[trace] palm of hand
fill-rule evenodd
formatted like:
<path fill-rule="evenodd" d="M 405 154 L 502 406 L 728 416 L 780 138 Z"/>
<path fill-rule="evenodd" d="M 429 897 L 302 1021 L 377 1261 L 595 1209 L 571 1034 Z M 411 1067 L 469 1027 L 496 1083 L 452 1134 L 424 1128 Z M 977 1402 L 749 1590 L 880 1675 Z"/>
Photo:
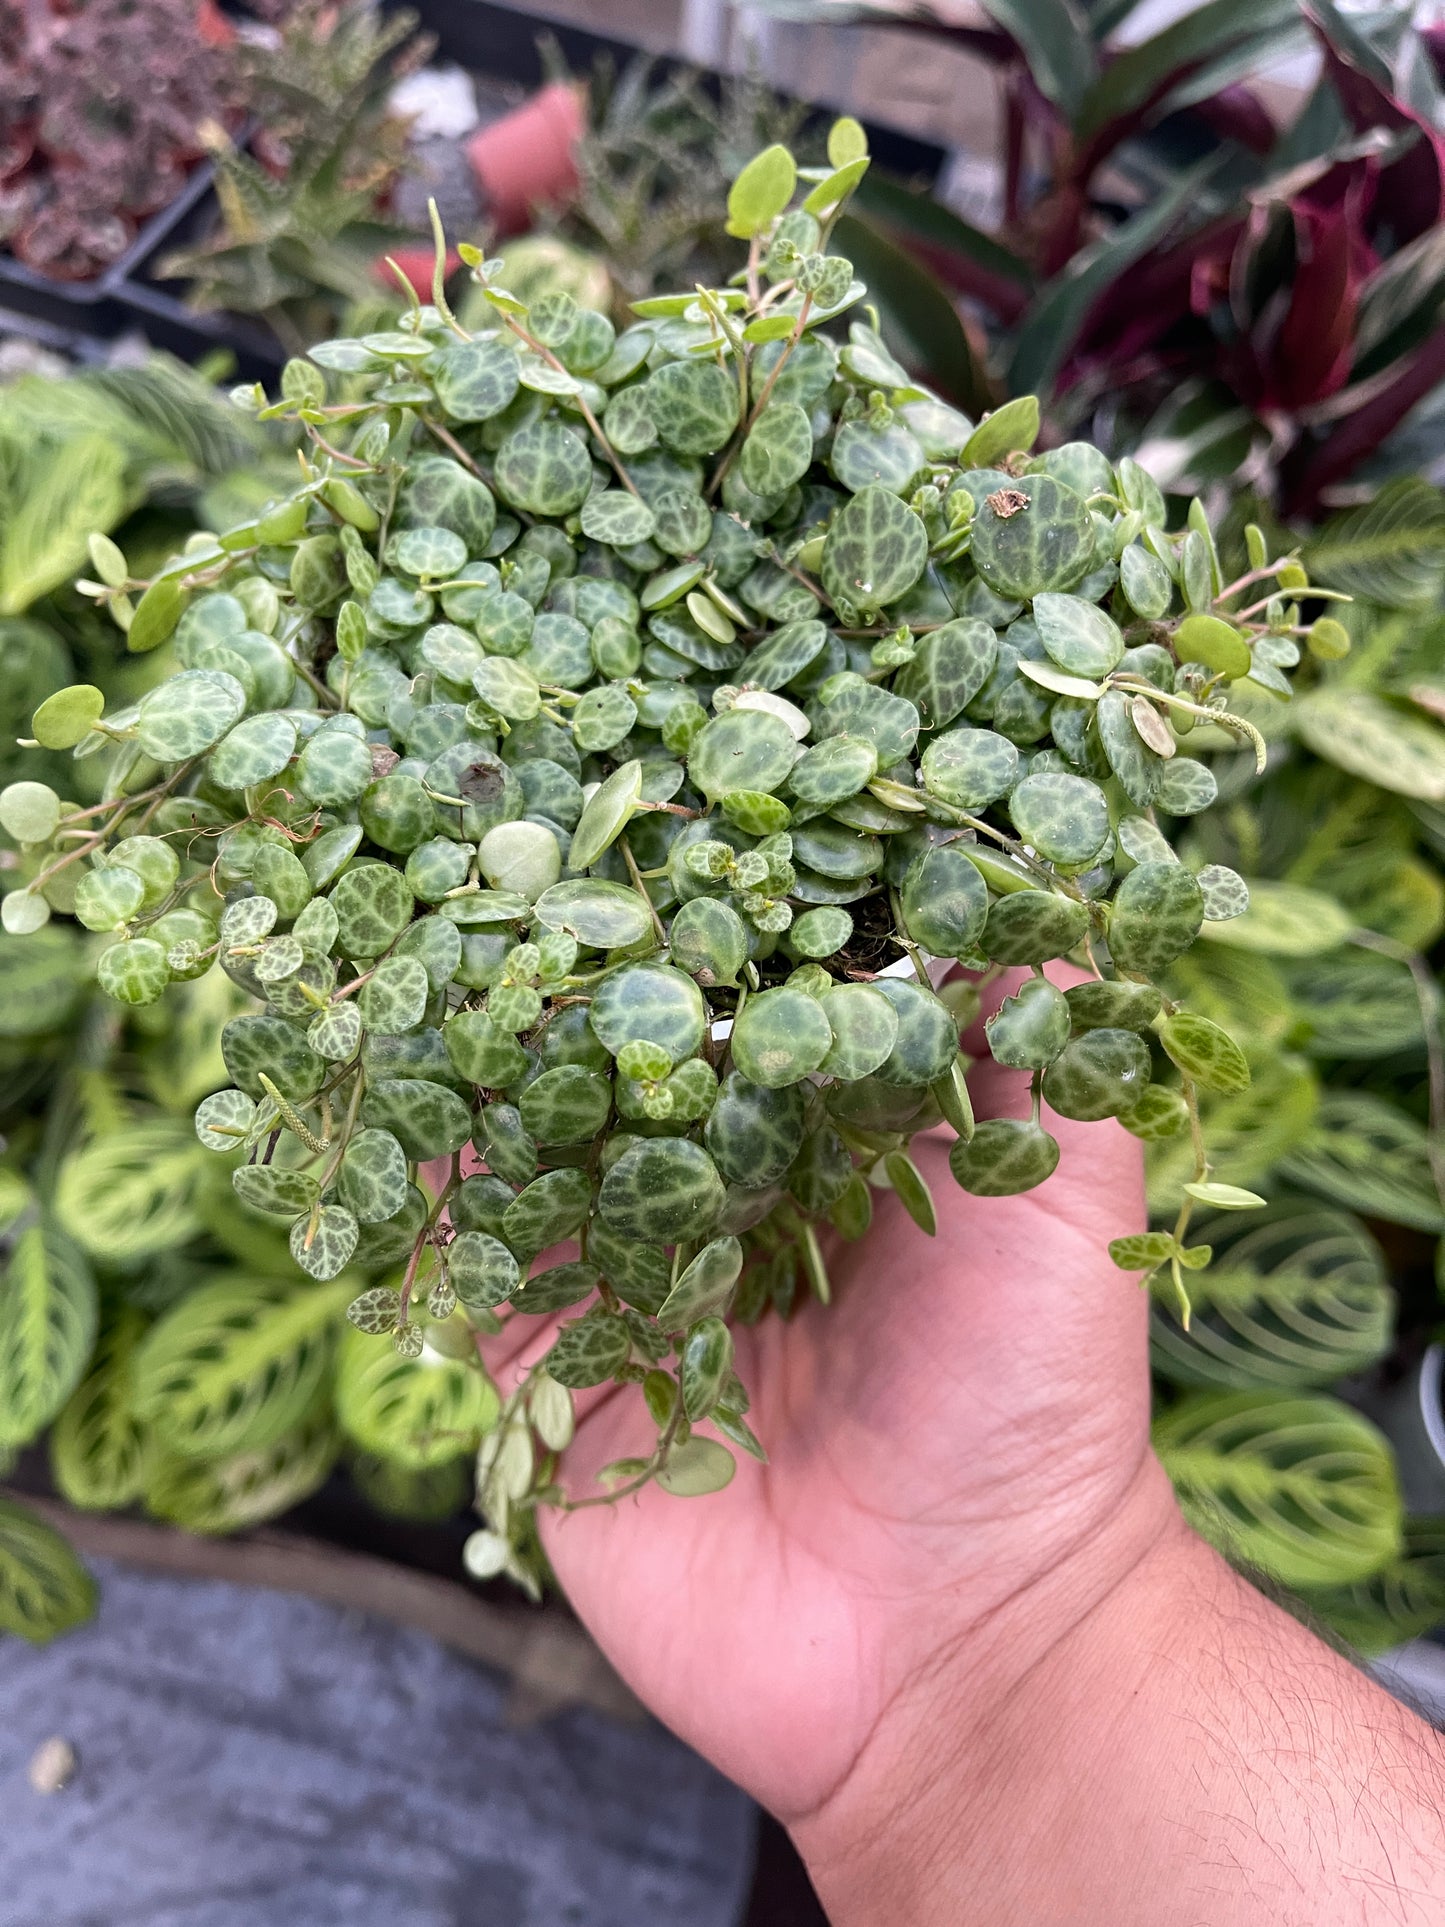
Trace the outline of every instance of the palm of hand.
<path fill-rule="evenodd" d="M 739 1333 L 739 1369 L 754 1395 L 750 1421 L 770 1452 L 767 1467 L 743 1458 L 731 1487 L 703 1500 L 679 1500 L 652 1488 L 633 1501 L 547 1520 L 547 1548 L 569 1597 L 625 1678 L 666 1722 L 784 1819 L 812 1812 L 844 1779 L 892 1699 L 945 1651 L 956 1659 L 991 1612 L 1039 1577 L 1118 1508 L 1147 1448 L 1148 1397 L 1144 1295 L 1106 1258 L 1106 1240 L 1143 1224 L 1139 1147 L 1117 1126 L 1052 1121 L 1064 1149 L 1059 1172 L 1042 1188 L 1014 1199 L 970 1200 L 952 1183 L 940 1134 L 915 1141 L 914 1153 L 942 1210 L 937 1238 L 925 1238 L 886 1192 L 864 1241 L 829 1252 L 836 1303 Z M 583 1419 L 566 1467 L 575 1491 L 610 1459 L 647 1448 L 646 1424 L 632 1395 L 606 1398 Z M 981 1064 L 970 1081 L 982 1115 L 1026 1110 L 1024 1080 Z"/>

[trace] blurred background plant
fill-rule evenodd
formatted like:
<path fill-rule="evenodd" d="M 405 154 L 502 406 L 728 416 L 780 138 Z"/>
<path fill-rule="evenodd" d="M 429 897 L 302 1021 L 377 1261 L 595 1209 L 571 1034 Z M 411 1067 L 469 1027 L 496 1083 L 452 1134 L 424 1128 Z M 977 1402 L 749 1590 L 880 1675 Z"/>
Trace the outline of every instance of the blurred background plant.
<path fill-rule="evenodd" d="M 386 214 L 389 198 L 407 158 L 407 122 L 390 106 L 393 87 L 430 57 L 434 42 L 416 33 L 417 15 L 407 9 L 386 13 L 370 0 L 297 0 L 271 37 L 242 42 L 235 51 L 240 83 L 256 126 L 247 145 L 238 144 L 214 118 L 203 131 L 212 161 L 220 214 L 215 229 L 195 245 L 173 252 L 158 265 L 162 277 L 187 279 L 192 306 L 263 315 L 291 353 L 327 332 L 347 304 L 376 299 L 378 257 L 406 232 Z"/>
<path fill-rule="evenodd" d="M 1379 1412 L 1391 1385 L 1410 1376 L 1441 1326 L 1445 1216 L 1445 1060 L 1440 972 L 1445 913 L 1445 632 L 1429 523 L 1442 509 L 1437 490 L 1402 481 L 1304 537 L 1304 553 L 1315 576 L 1358 598 L 1330 612 L 1326 651 L 1351 636 L 1349 656 L 1312 663 L 1288 706 L 1264 696 L 1250 712 L 1271 742 L 1264 776 L 1220 744 L 1221 807 L 1179 839 L 1185 861 L 1229 861 L 1250 879 L 1251 911 L 1234 925 L 1205 926 L 1209 938 L 1174 969 L 1178 990 L 1240 1037 L 1253 1070 L 1249 1089 L 1211 1097 L 1205 1113 L 1222 1178 L 1270 1197 L 1270 1211 L 1202 1226 L 1218 1257 L 1199 1285 L 1188 1333 L 1162 1305 L 1153 1322 L 1152 1358 L 1163 1392 L 1157 1442 L 1186 1502 L 1206 1530 L 1304 1599 L 1364 1651 L 1379 1651 L 1445 1621 L 1445 1525 L 1405 1518 L 1389 1452 L 1353 1408 Z M 1151 1159 L 1151 1187 L 1161 1198 L 1177 1165 L 1176 1147 L 1160 1145 Z M 1242 543 L 1225 568 L 1249 567 Z"/>
<path fill-rule="evenodd" d="M 236 30 L 208 0 L 91 0 L 69 8 L 43 0 L 10 0 L 0 11 L 0 238 L 25 264 L 58 280 L 89 280 L 127 250 L 141 222 L 174 198 L 203 149 L 198 131 L 204 122 L 234 123 L 244 97 L 230 52 Z"/>
<path fill-rule="evenodd" d="M 997 218 L 976 226 L 905 184 L 874 174 L 857 200 L 856 217 L 933 268 L 975 317 L 979 360 L 999 395 L 1036 390 L 1049 397 L 1056 431 L 1147 438 L 1151 470 L 1170 488 L 1195 492 L 1213 482 L 1253 483 L 1288 516 L 1314 515 L 1348 483 L 1367 488 L 1438 460 L 1440 385 L 1445 375 L 1445 256 L 1441 243 L 1444 31 L 1417 27 L 1404 6 L 1346 13 L 1327 0 L 1207 0 L 1146 37 L 1125 41 L 1136 6 L 1111 0 L 1080 8 L 983 0 L 982 10 L 926 0 L 757 0 L 756 13 L 831 24 L 883 19 L 918 34 L 921 60 L 931 36 L 953 36 L 997 65 L 1003 107 Z M 1270 81 L 1279 62 L 1303 56 L 1318 67 L 1313 87 L 1294 96 Z"/>

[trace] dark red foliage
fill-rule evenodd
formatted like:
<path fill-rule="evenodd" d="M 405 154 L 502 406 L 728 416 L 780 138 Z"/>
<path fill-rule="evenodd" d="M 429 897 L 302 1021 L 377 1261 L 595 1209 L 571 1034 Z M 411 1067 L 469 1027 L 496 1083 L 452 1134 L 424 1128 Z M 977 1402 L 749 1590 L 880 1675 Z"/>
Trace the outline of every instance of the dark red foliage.
<path fill-rule="evenodd" d="M 1073 432 L 1099 404 L 1139 427 L 1181 395 L 1216 394 L 1221 413 L 1241 404 L 1257 418 L 1256 446 L 1269 445 L 1283 508 L 1306 513 L 1377 448 L 1445 377 L 1445 278 L 1426 242 L 1445 225 L 1445 27 L 1417 30 L 1402 16 L 1338 11 L 1335 1 L 1207 0 L 1145 43 L 1122 47 L 1070 15 L 1083 37 L 1077 92 L 1055 44 L 1025 10 L 1017 33 L 974 43 L 1001 64 L 1003 222 L 987 235 L 938 210 L 912 217 L 899 190 L 862 197 L 865 212 L 991 318 L 1000 389 L 1041 386 L 1059 432 Z M 1320 86 L 1295 127 L 1278 127 L 1245 77 L 1202 92 L 1209 71 L 1247 75 L 1246 61 L 1268 61 L 1305 23 L 1324 55 Z M 1389 288 L 1362 335 L 1362 317 L 1380 284 Z M 1164 209 L 1147 244 L 1129 238 Z M 1134 177 L 1150 185 L 1131 203 L 1128 181 Z M 1196 194 L 1184 169 L 1200 167 Z"/>
<path fill-rule="evenodd" d="M 0 236 L 28 264 L 60 279 L 90 279 L 126 248 L 139 223 L 174 198 L 203 149 L 200 129 L 208 122 L 233 122 L 240 101 L 229 50 L 234 31 L 209 0 L 14 0 L 0 0 Z"/>

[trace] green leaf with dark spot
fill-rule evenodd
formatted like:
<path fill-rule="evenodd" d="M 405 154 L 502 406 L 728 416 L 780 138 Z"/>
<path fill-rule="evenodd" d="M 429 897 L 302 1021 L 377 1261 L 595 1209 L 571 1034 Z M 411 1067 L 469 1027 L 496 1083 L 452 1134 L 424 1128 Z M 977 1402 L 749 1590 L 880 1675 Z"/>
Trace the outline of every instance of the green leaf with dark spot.
<path fill-rule="evenodd" d="M 686 1139 L 641 1140 L 628 1148 L 613 1164 L 602 1181 L 598 1207 L 602 1219 L 613 1231 L 652 1243 L 694 1242 L 708 1235 L 724 1203 L 724 1186 L 710 1157 L 702 1147 Z"/>
<path fill-rule="evenodd" d="M 1027 474 L 988 494 L 977 504 L 972 527 L 971 556 L 981 579 L 998 594 L 1026 600 L 1045 592 L 1068 590 L 1088 572 L 1094 554 L 1094 529 L 1083 499 L 1070 488 L 1048 474 Z"/>
<path fill-rule="evenodd" d="M 1086 1122 L 1117 1116 L 1137 1103 L 1149 1083 L 1152 1067 L 1148 1047 L 1138 1033 L 1131 1030 L 1102 1028 L 1081 1033 L 1052 1061 L 1043 1076 L 1044 1101 L 1063 1117 Z"/>
<path fill-rule="evenodd" d="M 1011 1196 L 1034 1188 L 1051 1176 L 1059 1160 L 1058 1142 L 1038 1125 L 1024 1119 L 996 1118 L 981 1122 L 969 1140 L 959 1139 L 949 1148 L 950 1171 L 963 1189 L 974 1195 L 988 1197 Z"/>
<path fill-rule="evenodd" d="M 1189 948 L 1199 933 L 1204 915 L 1203 894 L 1195 877 L 1178 864 L 1153 862 L 1140 865 L 1123 880 L 1114 900 L 1109 927 L 1110 950 L 1117 966 L 1153 978 Z"/>

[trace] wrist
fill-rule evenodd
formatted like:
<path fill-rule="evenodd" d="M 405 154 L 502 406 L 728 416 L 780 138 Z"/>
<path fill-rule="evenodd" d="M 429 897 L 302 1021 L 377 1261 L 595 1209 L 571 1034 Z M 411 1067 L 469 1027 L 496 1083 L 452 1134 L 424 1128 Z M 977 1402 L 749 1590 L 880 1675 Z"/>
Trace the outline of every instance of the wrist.
<path fill-rule="evenodd" d="M 1076 1695 L 1092 1702 L 1127 1688 L 1108 1677 L 1117 1658 L 1132 1651 L 1131 1633 L 1153 1618 L 1197 1552 L 1215 1559 L 1184 1525 L 1162 1466 L 1147 1452 L 1119 1505 L 1103 1526 L 974 1625 L 957 1630 L 893 1698 L 841 1784 L 811 1814 L 790 1824 L 795 1841 L 837 1927 L 894 1915 L 924 1927 L 937 1920 L 1013 1918 L 979 1905 L 980 1884 L 999 1874 L 1000 1845 L 1014 1827 L 1011 1806 L 1037 1803 L 1036 1762 L 1046 1756 L 1062 1759 L 1061 1715 Z"/>
<path fill-rule="evenodd" d="M 1084 1927 L 1155 1927 L 1163 1919 L 1236 1927 L 1359 1927 L 1378 1918 L 1413 1927 L 1445 1919 L 1445 1755 L 1440 1738 L 1343 1657 L 1251 1587 L 1184 1524 L 1154 1460 L 1107 1536 L 1044 1578 L 893 1710 L 841 1788 L 794 1833 L 835 1927 L 903 1917 L 914 1927 L 1050 1922 Z"/>

